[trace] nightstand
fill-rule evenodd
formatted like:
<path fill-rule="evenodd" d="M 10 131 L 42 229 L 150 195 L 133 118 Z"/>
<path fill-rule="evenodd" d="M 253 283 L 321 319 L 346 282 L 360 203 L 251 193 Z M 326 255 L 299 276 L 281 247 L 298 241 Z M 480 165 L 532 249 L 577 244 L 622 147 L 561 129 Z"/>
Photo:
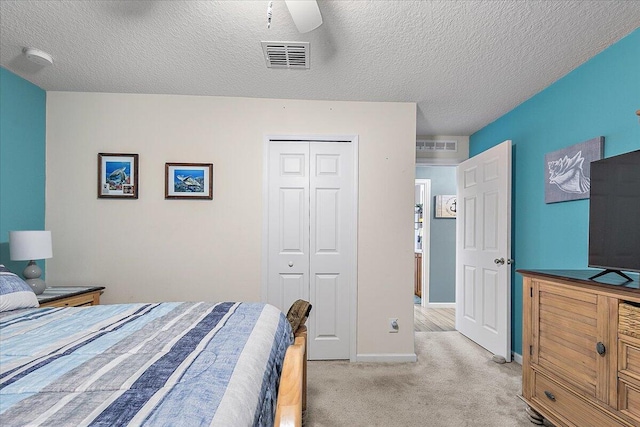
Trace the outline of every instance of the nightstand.
<path fill-rule="evenodd" d="M 100 296 L 106 287 L 94 287 L 68 286 L 66 287 L 47 287 L 43 293 L 37 296 L 39 302 L 41 307 L 74 307 L 99 305 Z"/>

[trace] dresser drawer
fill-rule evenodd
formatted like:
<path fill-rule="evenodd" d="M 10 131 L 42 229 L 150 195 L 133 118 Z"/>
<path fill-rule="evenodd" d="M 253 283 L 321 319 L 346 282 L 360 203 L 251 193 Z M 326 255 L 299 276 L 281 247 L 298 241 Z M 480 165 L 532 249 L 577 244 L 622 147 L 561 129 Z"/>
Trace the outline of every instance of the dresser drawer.
<path fill-rule="evenodd" d="M 640 339 L 640 305 L 623 302 L 619 304 L 619 317 L 618 329 L 619 333 Z"/>
<path fill-rule="evenodd" d="M 631 338 L 630 336 L 621 334 L 619 341 L 618 388 L 618 409 L 625 415 L 634 420 L 634 425 L 640 426 L 640 339 Z"/>
<path fill-rule="evenodd" d="M 640 425 L 640 388 L 636 388 L 623 380 L 619 380 L 618 387 L 619 411 L 633 419 Z"/>
<path fill-rule="evenodd" d="M 619 341 L 619 360 L 618 367 L 619 375 L 625 377 L 627 382 L 634 384 L 634 382 L 636 387 L 640 388 L 640 341 L 625 337 L 621 335 Z"/>
<path fill-rule="evenodd" d="M 532 400 L 547 410 L 551 414 L 557 417 L 559 421 L 569 426 L 582 427 L 625 426 L 625 424 L 608 415 L 599 408 L 579 397 L 564 387 L 546 377 L 538 372 L 534 372 L 534 393 Z"/>

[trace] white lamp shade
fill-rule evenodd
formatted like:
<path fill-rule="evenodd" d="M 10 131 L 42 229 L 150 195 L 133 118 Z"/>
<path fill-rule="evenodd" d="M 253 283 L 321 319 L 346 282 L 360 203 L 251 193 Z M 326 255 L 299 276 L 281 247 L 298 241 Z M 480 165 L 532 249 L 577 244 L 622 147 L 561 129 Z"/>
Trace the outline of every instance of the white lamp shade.
<path fill-rule="evenodd" d="M 34 260 L 52 258 L 52 240 L 50 231 L 9 231 L 9 238 L 10 259 L 18 261 L 23 260 Z"/>

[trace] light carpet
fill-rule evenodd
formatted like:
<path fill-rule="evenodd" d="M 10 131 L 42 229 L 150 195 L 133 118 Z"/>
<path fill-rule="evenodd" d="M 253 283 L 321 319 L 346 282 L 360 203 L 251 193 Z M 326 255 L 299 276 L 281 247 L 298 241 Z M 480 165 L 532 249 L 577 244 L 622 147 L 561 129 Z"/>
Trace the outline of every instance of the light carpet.
<path fill-rule="evenodd" d="M 500 365 L 491 360 L 492 354 L 455 331 L 451 332 L 415 332 L 415 343 L 418 363 L 350 363 L 346 361 L 309 361 L 308 366 L 308 391 L 306 425 L 322 427 L 353 426 L 506 427 L 513 426 L 532 427 L 525 412 L 526 405 L 516 396 L 521 395 L 521 367 L 516 362 Z"/>

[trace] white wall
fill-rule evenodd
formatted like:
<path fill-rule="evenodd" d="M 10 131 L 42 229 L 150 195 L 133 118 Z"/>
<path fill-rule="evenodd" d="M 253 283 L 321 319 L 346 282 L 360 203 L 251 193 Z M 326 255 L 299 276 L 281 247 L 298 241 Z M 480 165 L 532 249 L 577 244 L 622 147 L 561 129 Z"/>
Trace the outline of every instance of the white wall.
<path fill-rule="evenodd" d="M 103 303 L 182 300 L 261 300 L 262 195 L 263 137 L 268 134 L 357 134 L 359 138 L 358 312 L 357 354 L 413 354 L 413 263 L 412 230 L 415 153 L 416 106 L 412 103 L 373 103 L 180 96 L 47 92 L 47 145 L 46 228 L 52 230 L 55 256 L 45 264 L 48 285 L 106 285 Z M 97 199 L 97 153 L 139 153 L 139 200 Z M 164 162 L 201 162 L 214 164 L 214 200 L 164 200 Z M 399 317 L 400 334 L 388 334 L 388 317 Z"/>

